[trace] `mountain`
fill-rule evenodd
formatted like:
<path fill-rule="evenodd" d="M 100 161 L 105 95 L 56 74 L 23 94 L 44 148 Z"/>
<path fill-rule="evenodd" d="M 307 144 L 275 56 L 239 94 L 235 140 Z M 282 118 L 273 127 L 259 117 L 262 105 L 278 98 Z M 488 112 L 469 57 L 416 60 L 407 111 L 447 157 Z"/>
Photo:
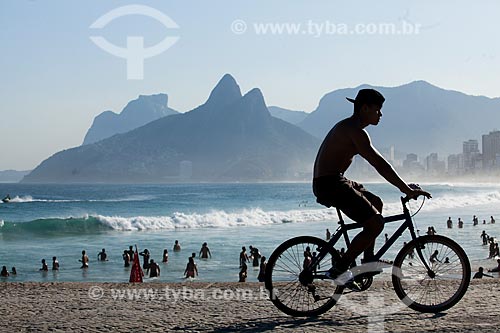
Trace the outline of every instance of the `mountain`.
<path fill-rule="evenodd" d="M 22 180 L 25 182 L 140 182 L 183 181 L 248 181 L 297 179 L 298 175 L 310 174 L 315 154 L 319 145 L 319 140 L 295 126 L 270 115 L 260 89 L 253 89 L 242 97 L 239 87 L 233 77 L 227 74 L 218 83 L 204 104 L 188 112 L 161 118 L 131 131 L 94 143 L 58 152 L 43 162 Z"/>
<path fill-rule="evenodd" d="M 301 111 L 290 110 L 282 108 L 275 106 L 269 106 L 268 109 L 271 115 L 274 117 L 281 119 L 290 123 L 296 125 L 305 119 L 308 115 L 308 113 Z"/>
<path fill-rule="evenodd" d="M 124 133 L 158 119 L 168 115 L 177 114 L 178 112 L 168 107 L 168 94 L 157 94 L 148 96 L 140 95 L 138 99 L 129 102 L 119 115 L 111 111 L 105 111 L 95 117 L 92 125 L 88 131 L 84 139 L 83 145 L 93 143 L 120 133 Z"/>
<path fill-rule="evenodd" d="M 318 138 L 323 138 L 333 125 L 340 120 L 352 114 L 353 105 L 347 101 L 344 97 L 355 97 L 359 89 L 366 88 L 373 88 L 379 90 L 386 98 L 382 111 L 383 116 L 378 126 L 369 126 L 367 129 L 375 146 L 379 148 L 394 145 L 398 150 L 425 155 L 435 151 L 441 154 L 457 153 L 462 151 L 462 142 L 471 139 L 477 139 L 481 143 L 481 135 L 487 133 L 500 125 L 500 98 L 489 98 L 481 96 L 471 96 L 455 91 L 446 90 L 432 85 L 424 81 L 416 81 L 408 84 L 396 87 L 379 87 L 364 85 L 354 88 L 336 90 L 325 95 L 321 100 L 317 109 L 308 115 L 309 116 L 297 125 Z"/>

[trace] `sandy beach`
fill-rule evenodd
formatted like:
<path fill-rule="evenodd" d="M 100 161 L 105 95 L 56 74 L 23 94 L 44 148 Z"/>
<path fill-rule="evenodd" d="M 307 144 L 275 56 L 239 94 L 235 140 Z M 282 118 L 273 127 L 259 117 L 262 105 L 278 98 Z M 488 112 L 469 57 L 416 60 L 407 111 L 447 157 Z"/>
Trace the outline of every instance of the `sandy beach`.
<path fill-rule="evenodd" d="M 256 283 L 146 283 L 140 284 L 112 283 L 76 283 L 66 282 L 44 283 L 0 283 L 2 299 L 0 306 L 0 327 L 11 332 L 64 332 L 68 331 L 87 332 L 245 332 L 449 332 L 500 332 L 500 309 L 497 303 L 500 284 L 498 279 L 474 280 L 461 302 L 450 310 L 436 315 L 419 313 L 405 307 L 397 298 L 389 282 L 375 281 L 370 290 L 364 292 L 344 294 L 337 305 L 323 316 L 316 318 L 293 318 L 279 312 L 266 297 L 262 284 Z"/>

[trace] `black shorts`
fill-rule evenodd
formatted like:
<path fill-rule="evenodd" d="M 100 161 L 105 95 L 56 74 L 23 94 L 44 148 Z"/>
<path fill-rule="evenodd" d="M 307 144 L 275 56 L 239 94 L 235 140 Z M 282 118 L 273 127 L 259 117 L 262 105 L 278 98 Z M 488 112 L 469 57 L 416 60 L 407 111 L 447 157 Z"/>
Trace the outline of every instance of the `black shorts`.
<path fill-rule="evenodd" d="M 337 207 L 351 219 L 359 223 L 365 222 L 376 214 L 381 214 L 375 206 L 382 206 L 382 202 L 380 198 L 364 188 L 362 184 L 352 181 L 340 174 L 336 175 L 324 176 L 313 179 L 313 192 L 317 198 L 317 202 L 328 207 Z"/>

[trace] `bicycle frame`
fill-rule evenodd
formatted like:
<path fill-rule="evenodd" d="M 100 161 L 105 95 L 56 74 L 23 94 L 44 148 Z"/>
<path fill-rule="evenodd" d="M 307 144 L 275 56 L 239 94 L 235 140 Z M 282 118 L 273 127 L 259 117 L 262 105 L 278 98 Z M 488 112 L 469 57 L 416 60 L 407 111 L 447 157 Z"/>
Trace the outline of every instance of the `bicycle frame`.
<path fill-rule="evenodd" d="M 416 240 L 417 236 L 415 230 L 412 219 L 406 204 L 410 199 L 401 196 L 401 201 L 403 208 L 403 214 L 400 214 L 384 217 L 384 224 L 399 221 L 404 221 L 401 225 L 391 236 L 383 246 L 378 250 L 374 256 L 374 260 L 379 260 L 387 251 L 407 229 L 409 229 L 412 240 Z M 347 247 L 350 247 L 350 241 L 348 231 L 351 230 L 363 228 L 362 224 L 354 223 L 346 224 L 339 209 L 336 207 L 339 219 L 339 226 L 328 242 L 329 248 L 334 248 L 334 246 L 343 235 Z M 416 246 L 416 250 L 417 254 L 424 266 L 431 275 L 432 270 L 423 256 L 420 246 Z M 328 248 L 324 249 L 321 249 L 317 257 L 313 261 L 310 266 L 314 270 L 316 266 L 316 263 L 321 261 L 328 252 Z M 340 257 L 334 259 L 338 260 Z"/>

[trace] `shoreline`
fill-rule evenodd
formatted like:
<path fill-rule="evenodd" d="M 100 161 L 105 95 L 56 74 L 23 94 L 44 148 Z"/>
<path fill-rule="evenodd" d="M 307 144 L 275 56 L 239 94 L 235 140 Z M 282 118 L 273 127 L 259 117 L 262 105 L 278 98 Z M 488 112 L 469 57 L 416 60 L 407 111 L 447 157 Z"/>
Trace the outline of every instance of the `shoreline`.
<path fill-rule="evenodd" d="M 407 308 L 396 296 L 391 283 L 377 280 L 368 291 L 344 294 L 337 305 L 325 314 L 316 318 L 294 318 L 280 313 L 262 292 L 263 284 L 251 282 L 246 283 L 198 282 L 129 284 L 124 283 L 52 282 L 12 282 L 0 284 L 0 291 L 2 295 L 0 325 L 14 332 L 50 331 L 111 332 L 259 332 L 273 331 L 278 332 L 384 332 L 500 332 L 500 311 L 493 296 L 500 290 L 500 280 L 491 279 L 473 280 L 464 298 L 452 308 L 440 314 L 423 314 Z"/>

